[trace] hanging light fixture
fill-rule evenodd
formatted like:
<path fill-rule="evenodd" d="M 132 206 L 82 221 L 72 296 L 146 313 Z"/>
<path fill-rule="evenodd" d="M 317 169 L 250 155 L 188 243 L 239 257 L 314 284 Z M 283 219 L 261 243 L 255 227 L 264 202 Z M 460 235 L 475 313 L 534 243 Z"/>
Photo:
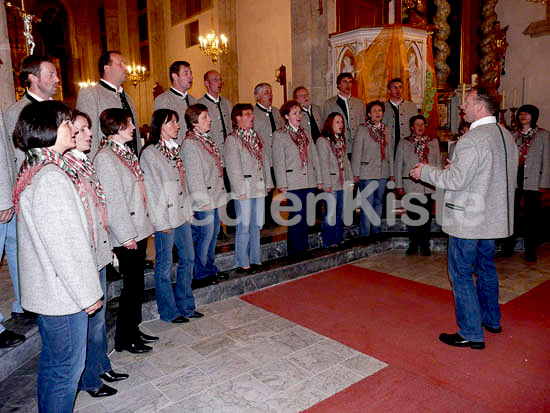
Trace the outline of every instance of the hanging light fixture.
<path fill-rule="evenodd" d="M 222 33 L 219 37 L 212 28 L 212 31 L 205 36 L 207 37 L 199 36 L 199 48 L 203 54 L 209 56 L 214 64 L 216 63 L 220 55 L 228 52 L 228 38 Z"/>
<path fill-rule="evenodd" d="M 137 65 L 133 64 L 127 66 L 127 73 L 128 71 L 127 79 L 135 86 L 140 82 L 144 80 L 145 78 L 146 69 L 145 66 Z"/>

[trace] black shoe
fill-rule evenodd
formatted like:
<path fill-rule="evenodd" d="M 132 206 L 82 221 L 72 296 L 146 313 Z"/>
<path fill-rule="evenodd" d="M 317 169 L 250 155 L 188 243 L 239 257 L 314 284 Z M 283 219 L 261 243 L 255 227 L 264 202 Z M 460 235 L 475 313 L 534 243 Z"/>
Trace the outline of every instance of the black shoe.
<path fill-rule="evenodd" d="M 227 272 L 221 271 L 216 274 L 216 278 L 219 280 L 227 280 L 229 278 L 229 274 Z"/>
<path fill-rule="evenodd" d="M 502 249 L 496 253 L 496 258 L 506 258 L 511 257 L 514 255 L 514 251 L 512 250 Z"/>
<path fill-rule="evenodd" d="M 525 259 L 530 262 L 536 262 L 537 260 L 537 256 L 535 252 L 526 252 L 525 255 Z"/>
<path fill-rule="evenodd" d="M 482 324 L 483 328 L 487 331 L 494 334 L 497 334 L 502 332 L 502 328 L 500 327 L 494 328 L 487 325 L 483 323 Z"/>
<path fill-rule="evenodd" d="M 197 311 L 193 311 L 195 312 L 191 315 L 187 317 L 192 318 L 200 318 L 204 316 L 205 315 Z"/>
<path fill-rule="evenodd" d="M 432 254 L 432 253 L 429 247 L 421 247 L 420 250 L 421 255 L 424 256 L 431 256 Z"/>
<path fill-rule="evenodd" d="M 146 353 L 151 351 L 152 347 L 145 345 L 143 342 L 139 341 L 140 342 L 132 343 L 128 343 L 123 345 L 117 346 L 119 345 L 115 345 L 115 349 L 118 353 L 125 350 L 131 353 L 136 354 Z"/>
<path fill-rule="evenodd" d="M 418 247 L 414 246 L 409 246 L 407 250 L 406 249 L 406 254 L 407 256 L 411 256 L 417 253 L 418 249 Z"/>
<path fill-rule="evenodd" d="M 144 266 L 145 269 L 154 269 L 154 265 L 153 261 L 149 260 L 146 260 Z"/>
<path fill-rule="evenodd" d="M 117 393 L 117 389 L 111 387 L 105 384 L 102 384 L 100 388 L 96 390 L 91 390 L 87 391 L 90 395 L 91 396 L 95 398 L 102 397 L 106 397 L 111 396 Z"/>
<path fill-rule="evenodd" d="M 480 350 L 485 348 L 485 342 L 478 342 L 467 340 L 462 337 L 457 333 L 453 334 L 442 333 L 439 337 L 440 341 L 448 345 L 459 347 L 469 347 L 473 349 L 477 349 Z"/>
<path fill-rule="evenodd" d="M 205 277 L 198 280 L 194 279 L 192 281 L 192 289 L 202 288 L 208 286 L 215 285 L 219 282 L 216 276 L 207 276 L 209 277 Z"/>
<path fill-rule="evenodd" d="M 250 274 L 252 271 L 251 267 L 248 268 L 238 267 L 235 269 L 235 273 L 241 275 L 246 274 Z"/>
<path fill-rule="evenodd" d="M 178 317 L 172 320 L 171 323 L 179 324 L 184 323 L 190 322 L 189 321 L 189 319 L 183 316 L 178 316 Z"/>
<path fill-rule="evenodd" d="M 229 240 L 229 237 L 222 231 L 220 231 L 218 235 L 217 240 L 224 242 Z"/>
<path fill-rule="evenodd" d="M 118 373 L 113 370 L 100 374 L 100 378 L 108 382 L 112 382 L 121 381 L 126 379 L 130 376 L 129 375 L 124 373 Z"/>
<path fill-rule="evenodd" d="M 264 270 L 264 268 L 262 264 L 250 264 L 251 268 L 255 273 L 260 272 Z"/>
<path fill-rule="evenodd" d="M 18 334 L 12 331 L 8 330 L 4 330 L 0 335 L 0 348 L 6 348 L 15 347 L 23 343 L 26 339 L 25 335 Z"/>
<path fill-rule="evenodd" d="M 38 316 L 37 314 L 32 312 L 26 311 L 22 313 L 16 312 L 12 312 L 10 317 L 14 320 L 36 320 Z"/>
<path fill-rule="evenodd" d="M 141 331 L 139 331 L 138 338 L 144 343 L 150 343 L 155 342 L 159 340 L 159 337 L 148 335 Z"/>

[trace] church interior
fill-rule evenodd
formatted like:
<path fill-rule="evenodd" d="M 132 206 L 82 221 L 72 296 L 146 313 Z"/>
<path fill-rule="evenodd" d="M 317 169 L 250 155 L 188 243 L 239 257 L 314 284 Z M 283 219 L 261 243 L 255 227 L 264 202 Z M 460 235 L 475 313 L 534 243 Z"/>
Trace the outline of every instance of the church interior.
<path fill-rule="evenodd" d="M 518 254 L 497 261 L 504 333 L 487 337 L 487 349 L 480 353 L 446 348 L 436 339 L 439 332 L 455 326 L 452 290 L 447 272 L 447 238 L 438 222 L 432 222 L 432 256 L 406 257 L 406 228 L 399 218 L 393 226 L 383 219 L 382 235 L 368 243 L 359 242 L 357 220 L 343 232 L 347 248 L 327 252 L 321 248 L 320 223 L 309 229 L 310 258 L 303 262 L 289 262 L 282 247 L 287 232 L 281 226 L 261 230 L 264 272 L 238 277 L 194 291 L 197 307 L 206 317 L 184 325 L 168 325 L 158 319 L 152 269 L 145 270 L 144 330 L 163 337 L 152 353 L 141 355 L 111 352 L 112 365 L 130 374 L 130 379 L 116 383 L 117 395 L 99 400 L 80 392 L 73 409 L 78 412 L 483 412 L 541 412 L 550 410 L 550 326 L 548 298 L 550 291 L 550 220 L 550 191 L 542 194 L 541 236 L 537 262 L 527 262 Z M 31 54 L 52 56 L 61 81 L 55 98 L 75 108 L 78 92 L 100 80 L 97 61 L 107 50 L 119 50 L 129 68 L 124 88 L 137 108 L 137 126 L 147 135 L 155 98 L 170 88 L 169 67 L 174 60 L 190 62 L 194 81 L 188 92 L 197 99 L 206 93 L 202 75 L 214 69 L 224 78 L 221 94 L 233 103 L 255 103 L 254 86 L 263 82 L 271 83 L 275 108 L 292 99 L 295 88 L 305 86 L 318 106 L 337 93 L 336 78 L 342 71 L 353 74 L 352 95 L 364 102 L 388 99 L 387 82 L 394 77 L 403 79 L 404 94 L 429 121 L 429 132 L 438 138 L 443 159 L 460 134 L 462 104 L 467 92 L 480 83 L 488 87 L 500 104 L 497 121 L 511 131 L 518 130 L 517 108 L 534 104 L 540 111 L 538 127 L 550 130 L 550 77 L 544 73 L 550 65 L 550 2 L 539 0 L 9 0 L 0 11 L 0 101 L 4 111 L 26 92 L 18 77 L 22 59 Z M 0 350 L 0 412 L 36 412 L 36 376 L 41 341 L 36 324 L 8 319 L 6 326 L 28 337 L 20 347 Z M 121 280 L 108 281 L 107 334 L 112 351 Z M 6 258 L 0 263 L 0 312 L 9 315 L 13 296 Z M 229 240 L 218 241 L 216 264 L 230 271 L 234 254 L 234 235 L 229 233 Z M 147 259 L 154 260 L 154 243 L 148 243 Z M 215 44 L 202 38 L 212 32 L 219 36 Z M 524 248 L 520 238 L 515 251 Z"/>

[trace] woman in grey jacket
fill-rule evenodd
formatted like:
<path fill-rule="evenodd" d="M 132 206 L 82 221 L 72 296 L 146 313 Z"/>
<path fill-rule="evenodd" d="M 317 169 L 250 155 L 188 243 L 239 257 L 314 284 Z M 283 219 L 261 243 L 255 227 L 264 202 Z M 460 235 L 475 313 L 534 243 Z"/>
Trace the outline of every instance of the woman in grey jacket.
<path fill-rule="evenodd" d="M 177 112 L 169 109 L 158 109 L 153 113 L 150 134 L 140 156 L 140 164 L 144 172 L 148 206 L 152 223 L 155 230 L 155 283 L 156 299 L 160 318 L 165 321 L 175 323 L 189 322 L 188 318 L 197 318 L 203 315 L 195 310 L 195 302 L 191 286 L 194 266 L 194 251 L 191 226 L 192 218 L 192 211 L 187 186 L 187 181 L 177 142 L 179 127 L 179 118 Z M 178 265 L 176 275 L 176 288 L 174 292 L 171 279 L 173 258 L 172 253 L 175 244 L 178 255 Z"/>
<path fill-rule="evenodd" d="M 21 302 L 24 309 L 39 314 L 38 322 L 42 343 L 38 376 L 38 412 L 72 412 L 79 380 L 85 365 L 88 316 L 96 312 L 101 306 L 103 293 L 99 279 L 94 255 L 90 247 L 92 241 L 90 213 L 82 183 L 76 174 L 70 169 L 62 156 L 66 151 L 75 147 L 75 128 L 71 121 L 71 110 L 59 101 L 32 102 L 22 110 L 13 134 L 16 147 L 26 152 L 26 159 L 21 168 L 14 188 L 13 195 L 17 216 Z"/>
<path fill-rule="evenodd" d="M 147 335 L 139 330 L 144 287 L 144 268 L 147 243 L 147 238 L 152 234 L 153 229 L 147 208 L 147 198 L 143 175 L 137 158 L 126 143 L 132 141 L 134 126 L 129 113 L 123 109 L 111 108 L 102 112 L 100 116 L 100 124 L 104 137 L 94 158 L 94 163 L 98 177 L 104 189 L 107 206 L 109 228 L 113 250 L 119 260 L 119 268 L 123 278 L 123 286 L 120 297 L 115 336 L 115 350 L 120 351 L 126 350 L 133 353 L 149 352 L 152 348 L 144 344 L 156 341 L 157 337 Z"/>

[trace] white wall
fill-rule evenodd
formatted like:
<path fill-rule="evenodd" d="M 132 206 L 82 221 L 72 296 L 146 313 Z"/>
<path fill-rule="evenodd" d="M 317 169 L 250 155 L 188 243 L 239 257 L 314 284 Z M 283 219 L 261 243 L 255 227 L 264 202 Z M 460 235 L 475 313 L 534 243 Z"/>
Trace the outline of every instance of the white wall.
<path fill-rule="evenodd" d="M 283 102 L 283 87 L 275 81 L 275 70 L 282 65 L 286 66 L 288 84 L 292 84 L 292 62 L 290 0 L 237 0 L 237 29 L 239 73 L 239 102 L 254 102 L 253 89 L 256 84 L 263 82 L 271 83 L 273 90 L 273 105 L 277 107 L 281 106 Z M 288 90 L 287 94 L 290 99 L 292 90 Z"/>
<path fill-rule="evenodd" d="M 505 75 L 501 77 L 500 93 L 506 88 L 506 108 L 513 105 L 512 97 L 513 89 L 517 90 L 517 105 L 530 103 L 538 107 L 541 113 L 538 124 L 545 129 L 550 129 L 550 100 L 548 96 L 550 92 L 550 35 L 535 38 L 522 34 L 530 23 L 545 19 L 545 6 L 518 0 L 500 0 L 496 7 L 496 11 L 502 27 L 509 26 L 507 34 L 508 47 L 505 62 Z M 525 87 L 523 87 L 523 79 L 525 79 Z"/>

